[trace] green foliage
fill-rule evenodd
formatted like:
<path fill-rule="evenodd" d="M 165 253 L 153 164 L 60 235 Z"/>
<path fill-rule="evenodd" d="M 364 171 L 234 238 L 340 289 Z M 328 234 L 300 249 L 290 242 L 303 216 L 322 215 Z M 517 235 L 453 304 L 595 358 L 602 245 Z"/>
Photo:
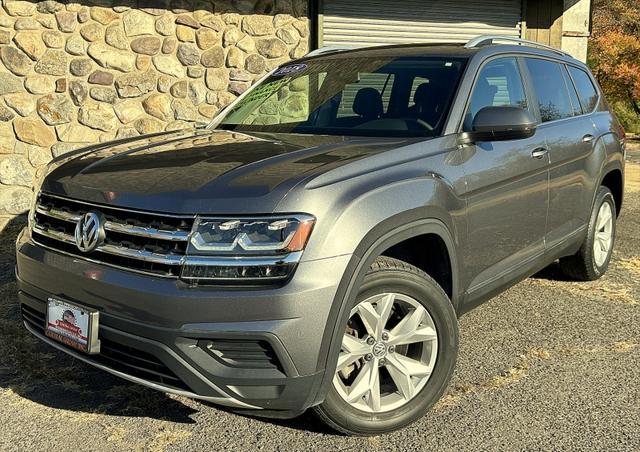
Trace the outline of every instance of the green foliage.
<path fill-rule="evenodd" d="M 624 127 L 627 133 L 640 134 L 640 116 L 636 114 L 629 104 L 628 102 L 614 102 L 612 106 L 616 115 Z"/>

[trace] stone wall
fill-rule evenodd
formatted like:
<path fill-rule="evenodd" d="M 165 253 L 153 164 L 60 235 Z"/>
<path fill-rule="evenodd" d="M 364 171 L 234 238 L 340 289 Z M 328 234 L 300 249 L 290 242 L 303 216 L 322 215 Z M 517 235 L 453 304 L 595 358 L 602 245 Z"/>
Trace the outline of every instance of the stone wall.
<path fill-rule="evenodd" d="M 197 122 L 206 122 L 271 68 L 308 52 L 309 26 L 306 0 L 245 0 L 211 1 L 163 0 L 117 0 L 43 1 L 2 0 L 0 14 L 0 226 L 9 218 L 26 210 L 30 204 L 32 179 L 35 170 L 53 157 L 85 145 L 117 138 L 187 127 Z"/>

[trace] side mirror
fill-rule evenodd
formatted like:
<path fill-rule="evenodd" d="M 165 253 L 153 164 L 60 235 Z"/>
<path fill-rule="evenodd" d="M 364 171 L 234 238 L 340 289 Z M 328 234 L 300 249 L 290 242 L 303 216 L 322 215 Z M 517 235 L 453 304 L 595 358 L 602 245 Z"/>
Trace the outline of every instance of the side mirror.
<path fill-rule="evenodd" d="M 529 111 L 518 107 L 508 106 L 489 106 L 481 109 L 475 116 L 472 123 L 472 131 L 462 133 L 460 137 L 461 144 L 465 144 L 483 141 L 499 141 L 523 139 L 533 136 L 535 132 L 537 124 L 535 119 Z"/>

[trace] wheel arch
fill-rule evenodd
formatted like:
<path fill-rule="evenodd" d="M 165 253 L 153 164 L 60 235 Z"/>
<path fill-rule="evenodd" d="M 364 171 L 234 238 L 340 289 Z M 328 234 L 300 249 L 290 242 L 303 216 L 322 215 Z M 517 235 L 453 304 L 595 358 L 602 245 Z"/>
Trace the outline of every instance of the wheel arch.
<path fill-rule="evenodd" d="M 317 369 L 324 370 L 324 375 L 319 384 L 314 404 L 321 403 L 329 388 L 335 369 L 335 364 L 328 359 L 339 351 L 342 335 L 339 325 L 346 324 L 350 306 L 354 301 L 360 286 L 372 262 L 385 251 L 402 242 L 419 236 L 432 234 L 438 236 L 442 241 L 447 251 L 450 264 L 451 280 L 451 294 L 450 299 L 455 311 L 459 313 L 460 294 L 458 272 L 458 257 L 456 251 L 456 241 L 447 224 L 441 219 L 435 217 L 427 218 L 419 218 L 420 213 L 425 214 L 420 208 L 394 216 L 384 221 L 370 231 L 357 247 L 349 263 L 339 286 L 336 296 L 333 301 L 332 312 L 326 326 Z"/>
<path fill-rule="evenodd" d="M 599 186 L 606 186 L 612 193 L 614 198 L 616 210 L 616 215 L 619 216 L 622 206 L 624 195 L 624 178 L 622 170 L 616 165 L 610 165 L 603 173 Z"/>

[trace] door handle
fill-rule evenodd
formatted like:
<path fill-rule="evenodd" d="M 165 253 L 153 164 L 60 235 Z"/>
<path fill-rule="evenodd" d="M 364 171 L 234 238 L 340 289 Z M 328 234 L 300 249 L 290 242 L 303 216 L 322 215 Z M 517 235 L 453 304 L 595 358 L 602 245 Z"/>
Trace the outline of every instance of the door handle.
<path fill-rule="evenodd" d="M 590 134 L 587 134 L 583 136 L 582 141 L 586 143 L 593 141 L 594 137 L 594 136 Z"/>
<path fill-rule="evenodd" d="M 547 148 L 542 147 L 536 149 L 531 153 L 531 157 L 537 159 L 541 159 L 547 155 L 549 151 L 548 150 Z"/>

